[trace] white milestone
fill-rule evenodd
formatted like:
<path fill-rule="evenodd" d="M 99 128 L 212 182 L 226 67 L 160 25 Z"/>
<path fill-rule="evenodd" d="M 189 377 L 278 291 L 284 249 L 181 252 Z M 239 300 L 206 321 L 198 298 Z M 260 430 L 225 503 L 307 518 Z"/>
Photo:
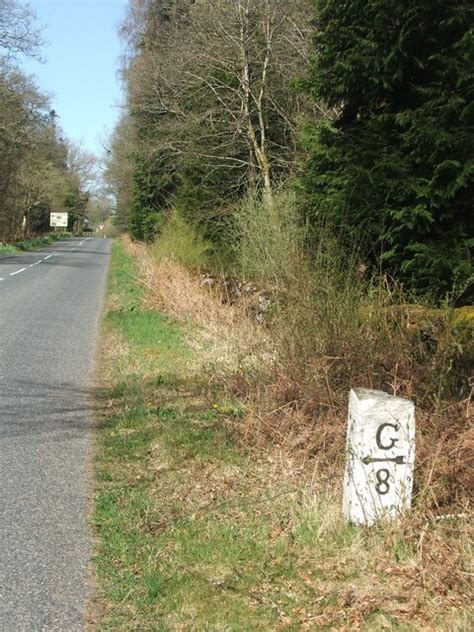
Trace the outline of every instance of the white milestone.
<path fill-rule="evenodd" d="M 343 512 L 347 520 L 356 524 L 369 526 L 381 519 L 394 519 L 411 507 L 415 450 L 415 409 L 412 401 L 376 390 L 360 388 L 355 388 L 350 391 L 346 450 L 347 457 L 344 481 Z"/>

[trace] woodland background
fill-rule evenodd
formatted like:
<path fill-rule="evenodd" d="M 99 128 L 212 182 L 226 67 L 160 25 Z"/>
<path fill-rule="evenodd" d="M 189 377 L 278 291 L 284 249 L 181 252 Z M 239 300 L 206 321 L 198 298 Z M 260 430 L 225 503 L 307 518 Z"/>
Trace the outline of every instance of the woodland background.
<path fill-rule="evenodd" d="M 323 229 L 331 233 L 365 267 L 388 275 L 409 290 L 438 300 L 449 296 L 465 303 L 471 294 L 473 233 L 474 116 L 473 93 L 473 9 L 470 2 L 369 0 L 341 3 L 329 0 L 198 0 L 132 0 L 121 28 L 124 50 L 121 69 L 126 95 L 125 108 L 111 143 L 106 176 L 117 200 L 117 222 L 137 240 L 152 241 L 170 218 L 178 216 L 204 239 L 215 264 L 225 266 L 235 261 L 233 246 L 239 239 L 239 209 L 243 200 L 260 198 L 268 208 L 277 205 L 280 196 L 291 193 L 298 221 L 304 232 L 304 250 L 311 259 Z"/>

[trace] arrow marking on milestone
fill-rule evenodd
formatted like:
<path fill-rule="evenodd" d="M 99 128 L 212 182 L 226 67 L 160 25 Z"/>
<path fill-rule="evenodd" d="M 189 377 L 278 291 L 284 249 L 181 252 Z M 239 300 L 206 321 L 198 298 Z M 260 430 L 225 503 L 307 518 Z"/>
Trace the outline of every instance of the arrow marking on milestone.
<path fill-rule="evenodd" d="M 366 465 L 377 462 L 393 462 L 398 465 L 402 465 L 406 464 L 405 457 L 401 456 L 394 457 L 376 458 L 367 456 L 362 459 L 362 463 Z"/>

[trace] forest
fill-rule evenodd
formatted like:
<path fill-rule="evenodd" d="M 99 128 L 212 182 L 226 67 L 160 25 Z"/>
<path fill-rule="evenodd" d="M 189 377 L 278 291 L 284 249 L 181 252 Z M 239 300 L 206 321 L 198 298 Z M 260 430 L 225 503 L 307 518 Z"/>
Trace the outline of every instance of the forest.
<path fill-rule="evenodd" d="M 303 251 L 311 260 L 318 247 L 322 230 L 335 236 L 340 246 L 370 274 L 383 274 L 415 296 L 464 304 L 472 297 L 474 137 L 472 4 L 468 2 L 371 0 L 346 4 L 328 0 L 221 0 L 132 0 L 120 30 L 123 43 L 121 70 L 126 95 L 123 113 L 111 140 L 106 176 L 117 201 L 117 222 L 136 239 L 150 242 L 177 215 L 206 243 L 207 266 L 233 269 L 236 259 L 235 244 L 241 242 L 241 208 L 261 202 L 269 212 L 292 201 L 294 219 L 303 232 Z"/>
<path fill-rule="evenodd" d="M 35 84 L 34 78 L 25 74 L 21 69 L 21 58 L 26 56 L 41 59 L 42 37 L 34 12 L 29 6 L 14 0 L 0 0 L 0 242 L 17 242 L 49 231 L 50 212 L 69 212 L 70 228 L 81 226 L 88 201 L 94 158 L 65 137 L 58 122 L 58 115 L 52 107 L 49 100 Z"/>

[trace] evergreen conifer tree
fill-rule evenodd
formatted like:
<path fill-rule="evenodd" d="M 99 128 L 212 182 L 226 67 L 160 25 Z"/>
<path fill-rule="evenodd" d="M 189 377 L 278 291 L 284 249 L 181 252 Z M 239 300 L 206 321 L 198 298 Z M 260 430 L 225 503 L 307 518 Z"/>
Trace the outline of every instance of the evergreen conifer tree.
<path fill-rule="evenodd" d="M 304 186 L 308 196 L 310 218 L 325 217 L 353 240 L 363 237 L 374 261 L 381 257 L 386 270 L 400 279 L 410 288 L 442 296 L 454 288 L 466 288 L 472 275 L 472 251 L 474 244 L 474 32 L 473 28 L 474 6 L 471 0 L 315 0 L 317 12 L 314 56 L 307 88 L 315 99 L 321 99 L 338 110 L 339 115 L 333 123 L 325 122 L 309 130 L 306 139 L 309 156 L 304 175 Z"/>

